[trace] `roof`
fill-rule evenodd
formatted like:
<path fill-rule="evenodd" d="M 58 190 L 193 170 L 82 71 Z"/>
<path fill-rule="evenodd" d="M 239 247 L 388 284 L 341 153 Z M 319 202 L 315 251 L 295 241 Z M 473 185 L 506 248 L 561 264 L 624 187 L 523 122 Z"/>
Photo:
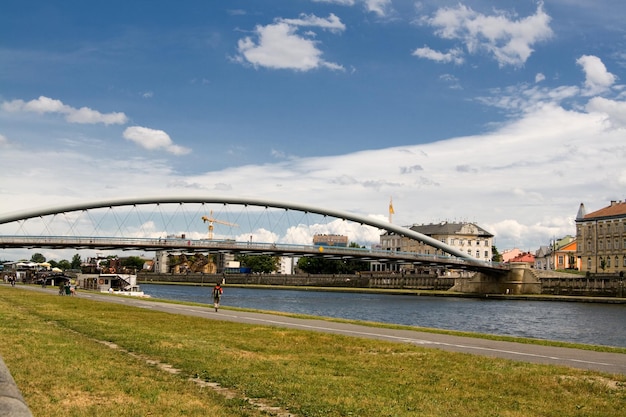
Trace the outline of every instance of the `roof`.
<path fill-rule="evenodd" d="M 488 237 L 493 237 L 493 235 L 475 224 L 471 223 L 441 222 L 441 223 L 422 225 L 414 225 L 410 227 L 410 230 L 429 236 L 438 235 L 472 235 Z"/>
<path fill-rule="evenodd" d="M 586 214 L 584 217 L 585 220 L 591 219 L 613 217 L 617 217 L 626 216 L 626 201 L 612 201 L 610 205 L 606 207 L 591 213 Z"/>
<path fill-rule="evenodd" d="M 526 252 L 519 255 L 510 260 L 509 262 L 519 262 L 534 263 L 535 259 L 535 256 L 530 253 Z"/>

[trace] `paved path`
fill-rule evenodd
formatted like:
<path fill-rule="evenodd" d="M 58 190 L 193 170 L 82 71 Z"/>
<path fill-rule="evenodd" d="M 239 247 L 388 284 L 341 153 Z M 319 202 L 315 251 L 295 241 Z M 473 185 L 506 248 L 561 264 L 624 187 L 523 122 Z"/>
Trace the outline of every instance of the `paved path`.
<path fill-rule="evenodd" d="M 156 302 L 148 299 L 103 295 L 95 293 L 79 292 L 77 296 L 102 301 L 134 306 L 157 311 L 201 317 L 214 320 L 223 320 L 243 323 L 299 329 L 412 344 L 449 351 L 467 353 L 534 363 L 558 365 L 603 372 L 626 375 L 626 354 L 601 352 L 576 349 L 482 339 L 476 338 L 446 335 L 418 331 L 391 329 L 313 319 L 302 319 L 270 314 L 244 312 L 220 309 L 217 313 L 213 308 Z M 42 290 L 37 287 L 30 288 Z"/>

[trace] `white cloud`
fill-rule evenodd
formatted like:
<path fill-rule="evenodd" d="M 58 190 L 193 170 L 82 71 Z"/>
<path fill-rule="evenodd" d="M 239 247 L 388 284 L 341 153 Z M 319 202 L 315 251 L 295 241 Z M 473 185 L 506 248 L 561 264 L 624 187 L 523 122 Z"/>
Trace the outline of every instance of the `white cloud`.
<path fill-rule="evenodd" d="M 549 39 L 552 35 L 552 31 L 549 26 L 551 18 L 544 11 L 541 2 L 534 15 L 516 20 L 511 18 L 502 12 L 497 12 L 493 15 L 481 14 L 462 4 L 452 8 L 447 7 L 438 9 L 432 17 L 421 20 L 435 29 L 435 33 L 443 39 L 457 40 L 463 43 L 470 54 L 486 52 L 492 55 L 501 66 L 520 66 L 524 64 L 533 52 L 533 44 Z"/>
<path fill-rule="evenodd" d="M 545 80 L 545 75 L 541 73 L 537 73 L 535 77 L 535 83 L 539 83 Z"/>
<path fill-rule="evenodd" d="M 626 102 L 622 101 L 615 101 L 600 97 L 595 97 L 590 99 L 586 106 L 586 110 L 589 112 L 595 112 L 607 115 L 610 122 L 613 127 L 622 128 L 626 128 Z"/>
<path fill-rule="evenodd" d="M 1 146 L 8 143 L 8 140 L 4 135 L 0 134 L 0 146 Z"/>
<path fill-rule="evenodd" d="M 335 15 L 331 14 L 328 18 L 321 18 L 311 15 L 301 15 L 301 19 L 277 19 L 275 23 L 264 26 L 259 25 L 255 29 L 257 38 L 256 42 L 252 37 L 246 37 L 238 41 L 238 50 L 239 54 L 236 59 L 240 62 L 247 62 L 255 66 L 277 69 L 290 69 L 300 71 L 307 71 L 323 67 L 334 70 L 344 70 L 341 65 L 325 61 L 322 57 L 322 52 L 317 46 L 318 42 L 299 35 L 297 31 L 299 27 L 317 27 L 335 32 L 345 30 L 345 27 Z"/>
<path fill-rule="evenodd" d="M 603 93 L 609 90 L 616 80 L 616 76 L 608 72 L 603 62 L 597 56 L 583 55 L 575 62 L 583 68 L 583 70 L 586 76 L 585 83 L 585 94 L 590 95 L 594 95 Z"/>
<path fill-rule="evenodd" d="M 463 53 L 460 49 L 455 48 L 450 50 L 446 53 L 438 52 L 426 46 L 421 48 L 417 48 L 412 54 L 412 55 L 442 63 L 450 63 L 461 64 L 464 62 Z"/>
<path fill-rule="evenodd" d="M 124 138 L 133 142 L 146 149 L 150 150 L 165 149 L 166 151 L 175 155 L 183 155 L 189 153 L 190 149 L 174 144 L 168 134 L 164 131 L 138 126 L 132 126 L 125 129 L 123 133 Z"/>
<path fill-rule="evenodd" d="M 391 7 L 391 0 L 365 0 L 365 5 L 367 10 L 376 14 L 381 17 L 383 17 L 387 15 Z"/>
<path fill-rule="evenodd" d="M 301 14 L 299 19 L 280 19 L 280 22 L 283 22 L 293 26 L 316 27 L 328 30 L 332 32 L 340 32 L 345 31 L 346 27 L 337 16 L 331 13 L 328 18 L 322 18 L 312 15 Z"/>
<path fill-rule="evenodd" d="M 371 13 L 374 13 L 380 17 L 386 16 L 391 10 L 392 0 L 359 0 L 363 4 L 366 10 Z M 357 0 L 311 0 L 314 2 L 319 3 L 323 3 L 334 4 L 344 6 L 354 6 L 357 2 Z"/>
<path fill-rule="evenodd" d="M 355 5 L 356 1 L 357 0 L 312 0 L 313 2 L 324 3 L 336 4 L 346 6 L 351 6 Z"/>
<path fill-rule="evenodd" d="M 63 114 L 68 122 L 72 123 L 87 124 L 96 124 L 101 123 L 106 125 L 115 124 L 125 124 L 129 120 L 123 112 L 106 113 L 104 114 L 86 107 L 76 108 L 66 105 L 61 100 L 52 99 L 41 95 L 39 98 L 27 102 L 18 99 L 13 101 L 3 102 L 2 107 L 5 111 L 12 112 L 33 112 L 41 114 L 52 113 Z"/>

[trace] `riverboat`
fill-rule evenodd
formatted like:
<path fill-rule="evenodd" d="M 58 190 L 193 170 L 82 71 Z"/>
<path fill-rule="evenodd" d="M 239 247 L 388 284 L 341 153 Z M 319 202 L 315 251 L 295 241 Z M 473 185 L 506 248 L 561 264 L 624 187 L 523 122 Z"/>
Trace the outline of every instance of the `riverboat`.
<path fill-rule="evenodd" d="M 141 297 L 150 297 L 142 291 L 137 283 L 137 274 L 111 273 L 101 273 L 99 274 L 80 274 L 78 278 L 79 286 L 85 289 L 97 290 L 104 293 L 108 293 L 117 295 L 121 295 Z"/>

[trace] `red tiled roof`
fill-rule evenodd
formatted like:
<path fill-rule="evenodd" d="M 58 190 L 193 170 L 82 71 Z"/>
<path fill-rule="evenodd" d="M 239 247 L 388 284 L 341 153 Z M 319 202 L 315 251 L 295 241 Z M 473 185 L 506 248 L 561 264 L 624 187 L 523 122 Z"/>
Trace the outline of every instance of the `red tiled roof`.
<path fill-rule="evenodd" d="M 626 215 L 626 201 L 622 202 L 614 202 L 609 206 L 588 214 L 584 216 L 585 219 L 605 217 L 610 217 L 615 216 Z"/>
<path fill-rule="evenodd" d="M 509 262 L 519 262 L 534 263 L 535 259 L 535 256 L 530 253 L 523 253 L 511 259 Z"/>

